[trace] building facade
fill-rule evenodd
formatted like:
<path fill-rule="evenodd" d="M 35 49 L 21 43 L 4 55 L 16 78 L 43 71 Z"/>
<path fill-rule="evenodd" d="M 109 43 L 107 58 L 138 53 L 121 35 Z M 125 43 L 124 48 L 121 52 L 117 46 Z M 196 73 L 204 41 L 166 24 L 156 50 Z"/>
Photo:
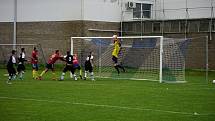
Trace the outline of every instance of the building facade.
<path fill-rule="evenodd" d="M 13 43 L 14 37 L 13 30 L 14 32 L 14 21 L 17 21 L 16 30 L 16 43 L 42 43 L 43 49 L 47 52 L 46 57 L 55 49 L 59 49 L 63 51 L 70 49 L 70 36 L 111 36 L 114 34 L 121 34 L 122 36 L 129 35 L 163 35 L 169 37 L 177 37 L 181 38 L 185 37 L 205 36 L 209 36 L 210 40 L 209 45 L 209 67 L 215 69 L 215 57 L 214 53 L 215 47 L 214 30 L 215 32 L 214 13 L 214 8 L 215 4 L 214 0 L 0 0 L 0 43 Z"/>

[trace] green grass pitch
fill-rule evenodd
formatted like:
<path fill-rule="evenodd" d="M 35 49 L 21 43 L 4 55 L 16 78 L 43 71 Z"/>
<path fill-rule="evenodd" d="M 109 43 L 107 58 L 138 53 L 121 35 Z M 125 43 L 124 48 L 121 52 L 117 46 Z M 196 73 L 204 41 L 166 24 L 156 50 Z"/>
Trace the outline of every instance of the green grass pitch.
<path fill-rule="evenodd" d="M 102 79 L 96 78 L 95 82 L 88 80 L 81 80 L 75 81 L 69 78 L 68 73 L 65 80 L 66 81 L 55 81 L 51 80 L 51 74 L 50 72 L 45 75 L 43 80 L 33 80 L 31 76 L 31 70 L 27 70 L 24 80 L 15 80 L 12 85 L 5 84 L 7 77 L 3 76 L 6 70 L 0 69 L 0 121 L 215 121 L 215 84 L 208 83 L 200 80 L 199 74 L 195 72 L 189 72 L 188 82 L 183 84 L 171 84 L 146 81 Z M 209 78 L 209 80 L 215 79 L 215 75 L 211 71 Z M 56 75 L 60 76 L 60 71 L 58 71 Z"/>

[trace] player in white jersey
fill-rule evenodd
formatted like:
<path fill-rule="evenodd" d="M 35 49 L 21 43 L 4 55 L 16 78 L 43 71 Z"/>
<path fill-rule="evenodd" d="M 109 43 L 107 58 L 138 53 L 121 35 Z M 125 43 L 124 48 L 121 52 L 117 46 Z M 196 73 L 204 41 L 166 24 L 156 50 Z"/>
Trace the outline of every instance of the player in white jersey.
<path fill-rule="evenodd" d="M 16 56 L 15 58 L 16 51 L 14 50 L 12 50 L 12 55 L 11 55 L 7 64 L 7 69 L 9 76 L 7 82 L 7 84 L 12 84 L 11 81 L 12 79 L 13 81 L 16 77 L 16 71 L 15 67 L 16 63 Z"/>
<path fill-rule="evenodd" d="M 25 70 L 25 67 L 24 62 L 28 60 L 25 59 L 25 48 L 21 48 L 21 52 L 19 56 L 18 61 L 19 61 L 17 69 L 19 77 L 19 79 L 23 80 L 21 79 L 23 79 L 23 75 Z"/>
<path fill-rule="evenodd" d="M 94 79 L 93 68 L 93 52 L 89 52 L 91 53 L 87 56 L 85 63 L 85 69 L 84 80 L 86 80 L 87 76 L 87 72 L 91 73 L 90 74 L 90 77 L 92 81 L 96 80 Z"/>

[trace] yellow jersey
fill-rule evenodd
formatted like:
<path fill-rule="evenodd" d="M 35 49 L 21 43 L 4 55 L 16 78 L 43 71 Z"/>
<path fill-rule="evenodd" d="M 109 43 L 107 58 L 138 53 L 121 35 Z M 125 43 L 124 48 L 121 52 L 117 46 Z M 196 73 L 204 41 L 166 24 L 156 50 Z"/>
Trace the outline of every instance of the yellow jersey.
<path fill-rule="evenodd" d="M 114 43 L 114 48 L 112 54 L 112 56 L 114 56 L 118 58 L 118 56 L 120 49 L 119 43 L 120 42 L 116 41 Z"/>

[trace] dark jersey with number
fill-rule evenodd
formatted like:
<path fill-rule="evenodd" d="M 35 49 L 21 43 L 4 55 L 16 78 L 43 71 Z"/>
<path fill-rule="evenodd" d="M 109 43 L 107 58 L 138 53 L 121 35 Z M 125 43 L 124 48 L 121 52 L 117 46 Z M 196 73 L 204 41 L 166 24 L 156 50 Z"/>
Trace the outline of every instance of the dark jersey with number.
<path fill-rule="evenodd" d="M 20 54 L 20 55 L 18 59 L 19 63 L 20 64 L 24 64 L 24 61 L 28 61 L 26 60 L 25 59 L 25 53 L 23 52 L 21 53 Z"/>
<path fill-rule="evenodd" d="M 73 56 L 71 55 L 67 55 L 65 59 L 66 59 L 66 63 L 70 65 L 71 64 L 73 64 Z"/>
<path fill-rule="evenodd" d="M 93 56 L 92 55 L 88 55 L 86 59 L 85 64 L 89 65 L 93 65 L 91 63 L 91 60 L 93 60 Z"/>
<path fill-rule="evenodd" d="M 7 64 L 8 67 L 13 67 L 14 64 L 16 64 L 16 61 L 14 56 L 12 54 L 12 57 L 11 55 Z"/>

